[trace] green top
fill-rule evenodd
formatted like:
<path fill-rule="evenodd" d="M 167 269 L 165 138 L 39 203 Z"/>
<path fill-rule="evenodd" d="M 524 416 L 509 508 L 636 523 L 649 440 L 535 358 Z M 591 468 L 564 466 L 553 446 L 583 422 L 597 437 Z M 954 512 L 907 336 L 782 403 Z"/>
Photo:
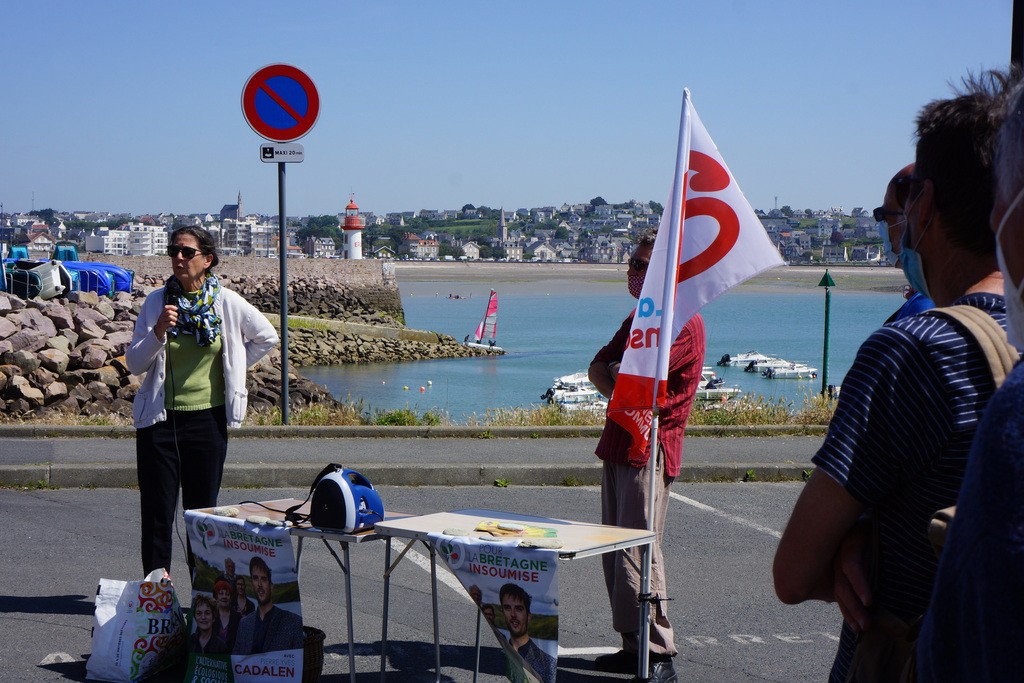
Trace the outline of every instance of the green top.
<path fill-rule="evenodd" d="M 197 411 L 226 404 L 222 346 L 222 335 L 218 335 L 217 339 L 207 347 L 198 346 L 193 335 L 180 334 L 176 337 L 170 337 L 167 359 L 167 381 L 165 395 L 165 408 L 183 411 Z"/>

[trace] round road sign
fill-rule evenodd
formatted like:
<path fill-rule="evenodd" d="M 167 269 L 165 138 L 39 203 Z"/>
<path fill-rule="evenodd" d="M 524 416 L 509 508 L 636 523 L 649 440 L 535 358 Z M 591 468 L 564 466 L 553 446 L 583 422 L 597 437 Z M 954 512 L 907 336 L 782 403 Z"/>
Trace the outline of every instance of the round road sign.
<path fill-rule="evenodd" d="M 266 139 L 277 142 L 290 142 L 301 138 L 311 130 L 318 118 L 320 105 L 318 92 L 312 80 L 302 71 L 295 67 L 284 64 L 275 64 L 260 68 L 245 83 L 242 94 L 242 109 L 247 122 L 256 133 Z"/>

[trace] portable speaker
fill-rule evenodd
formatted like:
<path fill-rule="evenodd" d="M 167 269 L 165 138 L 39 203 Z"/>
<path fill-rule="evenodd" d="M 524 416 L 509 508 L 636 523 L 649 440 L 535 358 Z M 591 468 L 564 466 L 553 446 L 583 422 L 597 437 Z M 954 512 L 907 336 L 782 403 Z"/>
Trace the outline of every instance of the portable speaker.
<path fill-rule="evenodd" d="M 315 484 L 310 511 L 309 522 L 313 527 L 342 531 L 348 533 L 372 527 L 375 523 L 384 519 L 384 507 L 380 496 L 366 477 L 351 469 L 343 469 L 339 466 L 338 470 L 322 475 Z"/>

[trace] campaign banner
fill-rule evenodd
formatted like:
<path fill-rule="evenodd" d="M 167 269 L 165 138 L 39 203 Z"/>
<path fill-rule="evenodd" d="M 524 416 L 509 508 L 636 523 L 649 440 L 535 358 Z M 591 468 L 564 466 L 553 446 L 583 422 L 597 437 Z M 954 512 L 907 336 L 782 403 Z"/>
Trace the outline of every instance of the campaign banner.
<path fill-rule="evenodd" d="M 536 527 L 526 527 L 515 532 L 522 537 L 510 538 L 482 538 L 431 533 L 429 537 L 448 567 L 465 587 L 494 633 L 506 656 L 506 676 L 514 683 L 555 683 L 557 671 L 558 633 L 558 601 L 557 550 L 519 546 L 522 538 L 551 537 L 555 531 Z M 484 522 L 476 529 L 482 531 L 489 524 L 501 535 L 500 524 Z"/>
<path fill-rule="evenodd" d="M 288 528 L 270 525 L 258 525 L 239 519 L 218 516 L 191 510 L 185 512 L 186 525 L 195 561 L 191 610 L 187 622 L 189 661 L 185 681 L 197 683 L 264 683 L 269 681 L 298 683 L 302 680 L 304 635 L 294 553 Z"/>

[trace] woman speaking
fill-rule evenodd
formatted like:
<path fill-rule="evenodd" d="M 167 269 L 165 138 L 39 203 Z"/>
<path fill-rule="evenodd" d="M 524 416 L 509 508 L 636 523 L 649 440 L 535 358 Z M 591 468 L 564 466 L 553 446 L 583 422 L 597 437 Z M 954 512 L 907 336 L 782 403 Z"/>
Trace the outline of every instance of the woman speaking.
<path fill-rule="evenodd" d="M 171 233 L 169 251 L 173 272 L 163 288 L 152 292 L 143 303 L 126 357 L 128 368 L 135 376 L 145 374 L 133 405 L 134 424 L 137 430 L 136 454 L 141 507 L 142 559 L 145 574 L 159 568 L 171 568 L 172 535 L 179 484 L 183 509 L 216 506 L 227 448 L 227 428 L 240 426 L 247 407 L 246 370 L 275 346 L 279 339 L 271 323 L 240 295 L 222 286 L 211 270 L 219 261 L 211 234 L 200 227 L 182 227 Z"/>

